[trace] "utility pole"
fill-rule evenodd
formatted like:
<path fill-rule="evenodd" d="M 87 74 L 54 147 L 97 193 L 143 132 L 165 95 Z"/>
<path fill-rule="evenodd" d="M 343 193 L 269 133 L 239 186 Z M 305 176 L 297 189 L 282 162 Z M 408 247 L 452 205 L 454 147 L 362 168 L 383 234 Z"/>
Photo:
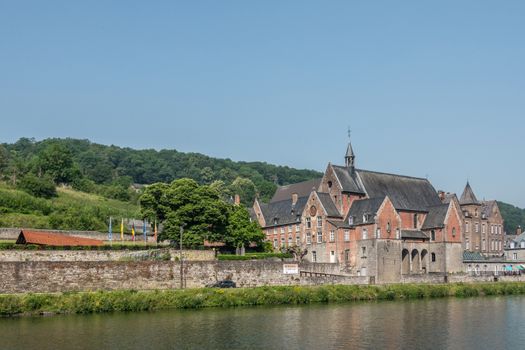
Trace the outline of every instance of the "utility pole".
<path fill-rule="evenodd" d="M 183 238 L 184 228 L 185 224 L 183 222 L 180 227 L 180 246 L 179 244 L 180 252 L 180 286 L 182 290 L 184 287 L 184 279 L 183 260 L 183 253 L 182 249 L 183 243 Z"/>

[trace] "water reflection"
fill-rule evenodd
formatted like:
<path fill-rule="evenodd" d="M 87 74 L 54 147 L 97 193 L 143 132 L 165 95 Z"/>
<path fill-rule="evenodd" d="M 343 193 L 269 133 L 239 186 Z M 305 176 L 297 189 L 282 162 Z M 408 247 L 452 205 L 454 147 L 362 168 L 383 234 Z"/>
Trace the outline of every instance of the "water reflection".
<path fill-rule="evenodd" d="M 498 297 L 492 298 L 451 299 L 398 302 L 361 303 L 341 305 L 318 305 L 314 306 L 201 310 L 79 316 L 64 316 L 41 318 L 0 319 L 0 349 L 230 349 L 445 349 L 521 349 L 525 343 L 525 336 L 521 330 L 525 320 L 525 297 Z"/>

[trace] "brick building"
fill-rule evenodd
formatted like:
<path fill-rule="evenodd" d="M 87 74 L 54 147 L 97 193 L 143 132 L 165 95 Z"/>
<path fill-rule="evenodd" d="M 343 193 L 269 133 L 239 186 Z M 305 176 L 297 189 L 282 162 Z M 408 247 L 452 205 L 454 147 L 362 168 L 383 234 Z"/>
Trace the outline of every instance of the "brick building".
<path fill-rule="evenodd" d="M 373 276 L 381 282 L 396 282 L 403 275 L 433 272 L 459 272 L 462 268 L 462 239 L 461 208 L 456 198 L 443 203 L 428 179 L 356 169 L 355 164 L 355 155 L 349 142 L 343 166 L 328 164 L 323 178 L 278 188 L 272 200 L 266 204 L 256 200 L 253 207 L 255 215 L 266 235 L 266 239 L 271 242 L 275 250 L 292 245 L 299 245 L 309 250 L 306 259 L 313 262 L 338 263 L 344 266 L 348 271 L 357 275 Z"/>
<path fill-rule="evenodd" d="M 463 247 L 465 251 L 478 252 L 485 256 L 503 256 L 505 243 L 504 222 L 498 206 L 496 200 L 484 201 L 479 201 L 476 197 L 468 181 L 462 195 L 459 201 L 462 213 L 462 220 L 464 235 Z"/>

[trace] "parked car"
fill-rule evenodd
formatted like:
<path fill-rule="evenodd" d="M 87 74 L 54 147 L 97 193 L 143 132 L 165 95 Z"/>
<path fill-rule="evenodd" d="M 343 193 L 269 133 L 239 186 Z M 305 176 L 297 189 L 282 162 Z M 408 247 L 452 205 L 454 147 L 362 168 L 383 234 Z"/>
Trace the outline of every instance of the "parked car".
<path fill-rule="evenodd" d="M 230 280 L 221 280 L 223 281 L 218 281 L 215 283 L 209 285 L 206 287 L 213 288 L 236 288 L 236 283 Z"/>

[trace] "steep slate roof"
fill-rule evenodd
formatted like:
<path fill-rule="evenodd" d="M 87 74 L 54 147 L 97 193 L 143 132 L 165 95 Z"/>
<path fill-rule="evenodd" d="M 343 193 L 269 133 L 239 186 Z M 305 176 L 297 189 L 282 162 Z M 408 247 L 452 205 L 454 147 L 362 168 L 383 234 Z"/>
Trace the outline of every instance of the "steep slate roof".
<path fill-rule="evenodd" d="M 293 193 L 297 193 L 298 197 L 302 197 L 309 196 L 313 188 L 317 189 L 320 185 L 321 179 L 315 179 L 302 182 L 278 187 L 275 193 L 270 202 L 270 203 L 284 200 L 291 199 Z"/>
<path fill-rule="evenodd" d="M 421 229 L 440 228 L 444 227 L 445 223 L 444 223 L 448 209 L 450 204 L 441 204 L 441 205 L 429 207 L 429 211 L 427 215 L 424 223 Z"/>
<path fill-rule="evenodd" d="M 272 202 L 268 204 L 260 204 L 261 209 L 265 219 L 267 227 L 276 226 L 298 222 L 297 219 L 301 216 L 308 199 L 307 195 L 303 197 L 299 197 L 294 207 L 292 204 L 292 199 L 282 200 L 283 201 Z M 277 219 L 277 224 L 274 224 L 274 219 Z"/>
<path fill-rule="evenodd" d="M 321 203 L 325 209 L 328 217 L 341 217 L 341 215 L 338 210 L 328 193 L 316 192 L 317 196 L 318 196 Z"/>
<path fill-rule="evenodd" d="M 404 239 L 420 239 L 427 240 L 429 239 L 427 235 L 421 231 L 415 230 L 402 230 L 401 233 L 401 238 Z"/>
<path fill-rule="evenodd" d="M 481 213 L 485 215 L 486 219 L 487 218 L 491 217 L 493 212 L 494 206 L 497 206 L 497 204 L 495 200 L 492 200 L 488 201 L 484 201 L 481 203 L 482 205 Z"/>
<path fill-rule="evenodd" d="M 429 207 L 441 204 L 438 194 L 434 188 L 427 179 L 391 174 L 375 172 L 363 170 L 356 170 L 360 180 L 370 198 L 380 198 L 388 196 L 397 210 L 427 211 Z"/>
<path fill-rule="evenodd" d="M 365 193 L 359 184 L 355 176 L 355 172 L 351 175 L 348 167 L 342 166 L 332 165 L 334 173 L 341 184 L 343 192 L 348 192 L 361 194 Z"/>
<path fill-rule="evenodd" d="M 350 208 L 349 212 L 346 218 L 345 217 L 345 222 L 348 222 L 348 218 L 351 216 L 354 216 L 353 225 L 363 224 L 363 214 L 370 214 L 375 215 L 379 209 L 384 200 L 384 196 L 383 198 L 373 198 L 369 199 L 355 200 Z"/>
<path fill-rule="evenodd" d="M 443 198 L 442 202 L 447 204 L 451 202 L 456 196 L 456 194 L 454 193 L 445 193 L 444 200 Z"/>
<path fill-rule="evenodd" d="M 460 204 L 463 205 L 476 204 L 480 204 L 480 203 L 477 199 L 469 183 L 468 181 L 460 199 Z"/>
<path fill-rule="evenodd" d="M 515 237 L 512 241 L 514 241 L 519 247 L 519 245 L 521 242 L 521 241 L 525 240 L 525 232 Z"/>
<path fill-rule="evenodd" d="M 487 260 L 481 253 L 477 252 L 464 251 L 463 254 L 463 260 L 466 261 L 482 261 Z"/>
<path fill-rule="evenodd" d="M 51 246 L 99 246 L 103 245 L 103 241 L 95 239 L 84 238 L 65 235 L 55 233 L 34 231 L 22 230 L 19 235 L 16 244 L 31 244 Z"/>

